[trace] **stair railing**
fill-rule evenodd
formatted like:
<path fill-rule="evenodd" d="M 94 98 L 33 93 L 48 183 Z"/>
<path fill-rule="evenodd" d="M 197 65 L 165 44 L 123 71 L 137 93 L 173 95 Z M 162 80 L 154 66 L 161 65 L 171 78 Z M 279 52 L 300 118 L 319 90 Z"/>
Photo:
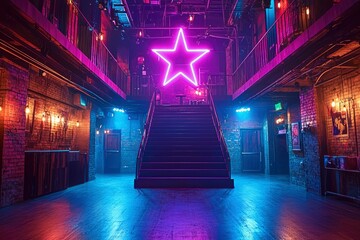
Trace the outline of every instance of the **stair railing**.
<path fill-rule="evenodd" d="M 211 92 L 211 91 L 208 87 L 207 89 L 208 103 L 210 107 L 212 115 L 213 123 L 214 121 L 217 137 L 221 148 L 222 154 L 225 160 L 228 173 L 229 177 L 231 177 L 231 164 L 230 157 L 222 130 L 221 129 L 220 121 L 219 121 L 214 102 Z"/>
<path fill-rule="evenodd" d="M 156 93 L 154 90 L 154 92 L 151 99 L 149 109 L 147 115 L 146 121 L 144 126 L 144 130 L 142 135 L 142 139 L 140 145 L 137 157 L 136 168 L 136 179 L 139 177 L 140 165 L 143 157 L 149 134 L 151 125 L 152 124 L 153 116 L 155 108 L 156 102 Z"/>

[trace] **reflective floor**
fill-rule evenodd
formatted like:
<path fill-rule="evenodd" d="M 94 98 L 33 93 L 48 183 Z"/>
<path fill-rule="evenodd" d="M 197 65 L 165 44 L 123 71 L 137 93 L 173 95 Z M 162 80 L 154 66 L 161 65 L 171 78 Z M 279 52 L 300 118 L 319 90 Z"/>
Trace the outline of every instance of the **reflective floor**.
<path fill-rule="evenodd" d="M 360 207 L 356 204 L 332 197 L 323 197 L 308 193 L 302 188 L 289 184 L 286 177 L 267 177 L 263 175 L 235 175 L 235 189 L 153 189 L 137 190 L 133 188 L 133 175 L 98 175 L 96 180 L 88 183 L 70 188 L 64 191 L 8 207 L 0 209 L 0 239 L 146 239 L 232 239 L 360 239 Z"/>

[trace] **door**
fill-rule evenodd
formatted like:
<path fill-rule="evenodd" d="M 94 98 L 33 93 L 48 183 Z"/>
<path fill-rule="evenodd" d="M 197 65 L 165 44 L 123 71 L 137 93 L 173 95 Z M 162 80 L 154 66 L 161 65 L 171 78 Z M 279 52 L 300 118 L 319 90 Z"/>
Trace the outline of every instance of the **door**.
<path fill-rule="evenodd" d="M 271 166 L 271 173 L 278 174 L 289 174 L 289 157 L 286 138 L 288 136 L 285 134 L 278 134 L 275 139 L 274 149 L 275 151 L 275 158 L 273 166 Z"/>
<path fill-rule="evenodd" d="M 104 161 L 104 173 L 120 173 L 121 167 L 121 130 L 110 130 L 108 134 L 107 132 L 105 135 L 104 154 L 105 154 Z"/>
<path fill-rule="evenodd" d="M 262 134 L 261 129 L 240 129 L 240 139 L 241 163 L 241 167 L 243 172 L 263 172 L 262 149 Z"/>

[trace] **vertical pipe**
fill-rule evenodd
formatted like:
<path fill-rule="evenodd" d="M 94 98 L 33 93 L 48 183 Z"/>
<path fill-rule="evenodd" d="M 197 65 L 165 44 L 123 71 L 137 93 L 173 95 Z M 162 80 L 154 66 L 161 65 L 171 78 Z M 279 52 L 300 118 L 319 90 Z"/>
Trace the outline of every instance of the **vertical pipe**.
<path fill-rule="evenodd" d="M 359 156 L 359 150 L 358 139 L 357 130 L 356 121 L 356 117 L 355 106 L 353 102 L 354 101 L 352 97 L 352 105 L 354 120 L 354 127 L 355 135 L 356 151 L 356 156 Z"/>

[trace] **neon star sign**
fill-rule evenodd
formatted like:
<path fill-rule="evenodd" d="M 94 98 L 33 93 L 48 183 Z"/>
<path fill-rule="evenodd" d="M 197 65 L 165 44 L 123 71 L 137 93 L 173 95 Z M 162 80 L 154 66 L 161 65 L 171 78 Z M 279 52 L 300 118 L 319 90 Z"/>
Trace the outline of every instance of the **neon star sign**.
<path fill-rule="evenodd" d="M 175 45 L 173 49 L 152 49 L 153 52 L 157 54 L 160 58 L 166 62 L 168 66 L 164 77 L 163 86 L 165 86 L 177 78 L 181 76 L 188 80 L 192 85 L 198 86 L 198 82 L 195 74 L 194 67 L 194 63 L 200 59 L 211 50 L 205 49 L 188 49 L 187 45 L 183 30 L 184 29 L 180 28 L 176 40 Z"/>

